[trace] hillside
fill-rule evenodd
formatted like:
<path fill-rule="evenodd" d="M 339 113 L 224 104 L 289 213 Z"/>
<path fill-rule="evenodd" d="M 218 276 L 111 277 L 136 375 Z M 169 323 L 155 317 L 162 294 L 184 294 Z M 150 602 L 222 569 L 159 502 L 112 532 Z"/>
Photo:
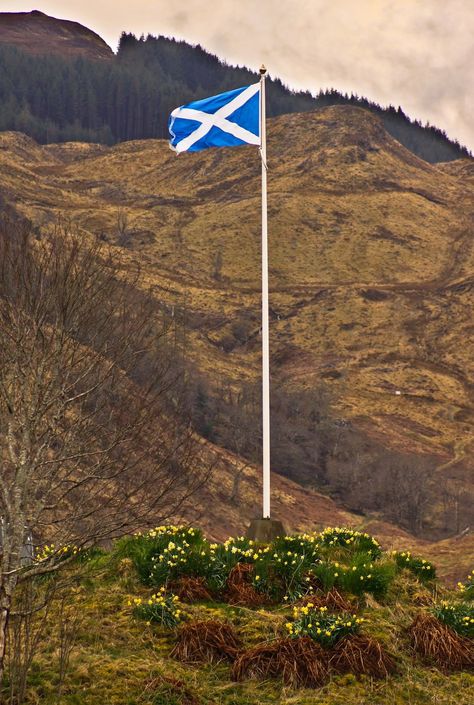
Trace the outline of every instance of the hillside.
<path fill-rule="evenodd" d="M 469 161 L 437 166 L 421 161 L 389 136 L 377 118 L 357 108 L 336 107 L 269 120 L 269 190 L 272 388 L 298 394 L 323 387 L 331 399 L 331 416 L 350 429 L 330 438 L 324 455 L 316 454 L 309 480 L 296 461 L 284 457 L 273 469 L 316 487 L 322 485 L 355 511 L 381 509 L 387 517 L 406 525 L 409 518 L 396 515 L 414 493 L 415 481 L 427 477 L 423 524 L 435 536 L 457 533 L 472 524 L 472 430 L 473 426 L 472 291 L 474 188 L 465 175 Z M 41 228 L 50 227 L 60 216 L 122 249 L 125 262 L 140 262 L 143 288 L 186 320 L 188 357 L 194 374 L 205 382 L 205 405 L 227 387 L 237 393 L 243 384 L 258 384 L 260 371 L 259 314 L 259 162 L 254 149 L 216 150 L 176 158 L 164 141 L 146 140 L 109 147 L 76 143 L 42 146 L 15 132 L 0 135 L 0 196 Z M 354 455 L 361 459 L 358 467 L 346 461 Z"/>
<path fill-rule="evenodd" d="M 12 45 L 22 50 L 35 55 L 42 54 L 59 55 L 65 57 L 86 57 L 94 60 L 103 59 L 109 59 L 113 56 L 113 52 L 100 36 L 91 30 L 76 22 L 51 17 L 39 11 L 35 10 L 31 12 L 16 13 L 0 12 L 0 43 Z"/>
<path fill-rule="evenodd" d="M 418 539 L 408 532 L 393 524 L 370 516 L 363 517 L 339 506 L 329 497 L 294 482 L 274 472 L 272 476 L 272 515 L 282 521 L 286 531 L 290 534 L 319 530 L 327 526 L 352 526 L 361 531 L 369 531 L 386 550 L 410 551 L 421 554 L 433 562 L 443 583 L 454 587 L 470 571 L 474 552 L 474 535 L 471 531 L 462 536 L 436 541 Z M 212 464 L 214 469 L 208 484 L 192 497 L 176 521 L 195 522 L 210 540 L 225 541 L 228 537 L 241 535 L 252 519 L 259 516 L 262 487 L 260 467 L 245 464 L 241 458 L 223 449 L 202 441 L 202 461 Z M 236 474 L 244 463 L 245 467 L 239 487 L 237 501 L 230 501 Z"/>

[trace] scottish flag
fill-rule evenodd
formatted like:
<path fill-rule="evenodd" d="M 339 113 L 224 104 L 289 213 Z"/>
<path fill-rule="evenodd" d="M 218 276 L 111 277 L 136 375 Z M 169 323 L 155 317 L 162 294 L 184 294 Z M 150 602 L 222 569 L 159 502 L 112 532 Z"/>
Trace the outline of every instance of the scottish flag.
<path fill-rule="evenodd" d="M 178 152 L 193 151 L 198 151 L 211 147 L 218 147 L 237 146 L 245 144 L 260 145 L 260 83 L 223 93 L 203 100 L 195 101 L 175 109 L 171 114 L 169 120 L 170 146 Z"/>

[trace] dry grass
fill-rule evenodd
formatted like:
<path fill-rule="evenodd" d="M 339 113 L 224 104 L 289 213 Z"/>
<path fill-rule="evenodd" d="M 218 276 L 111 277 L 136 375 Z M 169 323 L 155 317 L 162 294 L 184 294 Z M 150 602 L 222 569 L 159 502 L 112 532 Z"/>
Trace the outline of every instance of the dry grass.
<path fill-rule="evenodd" d="M 270 678 L 282 678 L 284 684 L 293 687 L 306 687 L 315 688 L 320 687 L 327 681 L 331 671 L 340 674 L 352 673 L 357 676 L 364 675 L 380 679 L 386 678 L 395 671 L 395 662 L 376 639 L 363 635 L 351 635 L 341 640 L 333 649 L 324 649 L 309 637 L 285 638 L 259 644 L 241 653 L 234 662 L 232 676 L 234 680 L 241 681 L 246 678 L 264 680 Z"/>
<path fill-rule="evenodd" d="M 268 597 L 258 592 L 250 582 L 253 569 L 253 565 L 250 564 L 238 563 L 231 571 L 228 576 L 226 589 L 224 593 L 224 599 L 231 604 L 249 607 L 256 607 L 265 605 L 269 603 Z"/>
<path fill-rule="evenodd" d="M 395 672 L 395 663 L 393 659 L 376 639 L 363 635 L 349 635 L 336 644 L 329 660 L 330 669 L 340 673 L 351 673 L 357 675 L 366 675 L 376 678 L 386 678 L 390 674 Z"/>
<path fill-rule="evenodd" d="M 413 649 L 425 659 L 434 662 L 439 669 L 444 672 L 474 668 L 474 641 L 459 635 L 446 625 L 440 622 L 435 616 L 424 613 L 419 613 L 409 628 Z"/>
<path fill-rule="evenodd" d="M 237 681 L 241 681 L 248 677 L 263 680 L 270 678 L 281 677 L 285 685 L 292 687 L 301 687 L 314 688 L 322 686 L 328 680 L 328 660 L 327 653 L 309 637 L 303 637 L 296 639 L 286 638 L 260 644 L 240 654 L 234 663 L 232 671 L 232 678 Z"/>
<path fill-rule="evenodd" d="M 165 697 L 171 702 L 179 702 L 179 705 L 202 705 L 202 701 L 186 686 L 184 682 L 175 678 L 161 675 L 146 681 L 141 700 L 144 703 L 149 703 L 151 698 L 158 693 L 160 696 Z"/>
<path fill-rule="evenodd" d="M 315 594 L 306 596 L 300 600 L 299 600 L 297 604 L 303 606 L 309 603 L 313 604 L 315 608 L 326 607 L 330 611 L 352 612 L 357 609 L 358 606 L 356 600 L 350 600 L 339 592 L 336 588 L 333 588 L 325 594 Z"/>
<path fill-rule="evenodd" d="M 248 584 L 250 581 L 252 572 L 254 568 L 252 564 L 244 563 L 237 563 L 231 570 L 227 579 L 227 587 L 229 590 L 242 585 L 243 584 Z"/>
<path fill-rule="evenodd" d="M 189 603 L 193 603 L 197 601 L 212 601 L 212 597 L 206 586 L 203 578 L 199 577 L 184 576 L 170 584 L 170 590 L 178 597 L 181 602 Z"/>
<path fill-rule="evenodd" d="M 188 623 L 182 626 L 178 632 L 177 641 L 171 652 L 170 656 L 182 662 L 191 664 L 196 663 L 219 663 L 225 660 L 234 660 L 238 654 L 241 643 L 231 624 L 217 620 L 209 620 Z"/>

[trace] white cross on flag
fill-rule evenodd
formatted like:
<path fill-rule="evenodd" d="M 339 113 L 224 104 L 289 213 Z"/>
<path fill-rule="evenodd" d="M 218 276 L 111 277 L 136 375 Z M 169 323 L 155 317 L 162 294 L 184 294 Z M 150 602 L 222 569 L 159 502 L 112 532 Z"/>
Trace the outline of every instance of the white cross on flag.
<path fill-rule="evenodd" d="M 169 119 L 170 145 L 176 152 L 197 151 L 212 147 L 238 146 L 245 144 L 250 144 L 260 146 L 260 83 L 227 92 L 205 99 L 193 102 L 175 109 L 171 114 Z"/>

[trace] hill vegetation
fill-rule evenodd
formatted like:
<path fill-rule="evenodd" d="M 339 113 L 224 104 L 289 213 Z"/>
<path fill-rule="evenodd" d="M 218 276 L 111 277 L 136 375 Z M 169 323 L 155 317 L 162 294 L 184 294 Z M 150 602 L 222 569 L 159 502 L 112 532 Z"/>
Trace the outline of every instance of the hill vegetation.
<path fill-rule="evenodd" d="M 380 120 L 362 109 L 338 106 L 269 120 L 269 191 L 272 378 L 273 469 L 310 488 L 327 492 L 354 512 L 382 512 L 383 517 L 425 537 L 437 538 L 458 533 L 472 525 L 472 355 L 466 343 L 471 333 L 473 192 L 468 159 L 436 167 L 418 159 L 387 134 Z M 72 143 L 42 147 L 23 135 L 4 133 L 1 137 L 1 193 L 5 202 L 41 232 L 64 220 L 117 248 L 125 271 L 141 266 L 138 287 L 184 326 L 186 386 L 195 429 L 208 440 L 243 458 L 235 464 L 219 521 L 251 491 L 246 475 L 259 459 L 259 397 L 260 352 L 259 335 L 259 166 L 256 151 L 246 148 L 175 157 L 165 142 L 150 140 L 124 143 L 113 147 Z"/>
<path fill-rule="evenodd" d="M 80 25 L 34 13 L 14 14 L 0 13 L 0 130 L 19 130 L 44 144 L 73 140 L 112 144 L 126 140 L 166 137 L 168 117 L 172 109 L 186 102 L 257 81 L 259 75 L 247 69 L 229 66 L 200 47 L 160 36 L 137 37 L 123 32 L 116 57 L 100 38 Z M 470 156 L 468 150 L 437 128 L 409 119 L 400 107 L 382 107 L 365 98 L 340 93 L 336 90 L 326 90 L 313 97 L 309 92 L 292 92 L 278 80 L 268 80 L 268 115 L 274 116 L 337 105 L 347 105 L 365 108 L 381 118 L 387 131 L 414 153 L 432 163 Z"/>
<path fill-rule="evenodd" d="M 243 538 L 232 538 L 221 544 L 206 541 L 199 530 L 188 526 L 161 526 L 145 534 L 120 539 L 109 552 L 97 550 L 78 554 L 58 575 L 33 581 L 18 597 L 10 628 L 11 644 L 18 647 L 9 653 L 5 698 L 16 705 L 33 703 L 75 705 L 140 703 L 146 705 L 243 705 L 251 702 L 308 705 L 402 704 L 470 705 L 474 688 L 474 609 L 472 599 L 472 572 L 452 591 L 438 582 L 434 566 L 422 557 L 384 551 L 370 535 L 343 528 L 277 539 L 271 545 L 255 544 Z M 56 560 L 50 548 L 38 554 L 36 562 Z"/>

